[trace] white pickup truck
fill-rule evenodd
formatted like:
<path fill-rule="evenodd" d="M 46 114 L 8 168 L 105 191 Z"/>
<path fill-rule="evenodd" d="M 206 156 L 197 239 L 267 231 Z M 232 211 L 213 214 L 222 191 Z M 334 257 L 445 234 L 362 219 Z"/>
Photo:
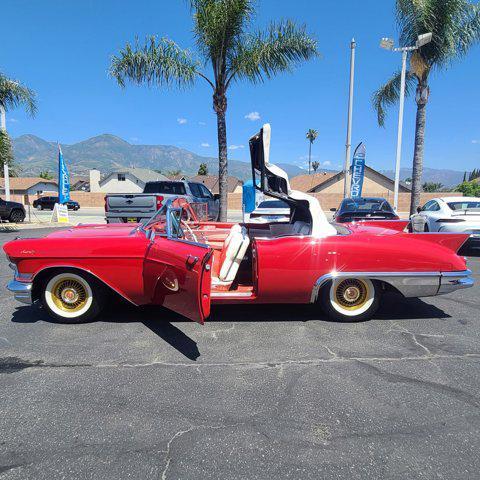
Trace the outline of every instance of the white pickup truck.
<path fill-rule="evenodd" d="M 198 206 L 203 217 L 209 220 L 217 220 L 219 212 L 219 202 L 218 195 L 214 195 L 204 184 L 198 182 L 182 181 L 152 181 L 146 183 L 143 193 L 137 194 L 107 194 L 105 197 L 105 215 L 107 223 L 116 223 L 141 222 L 150 218 L 162 205 L 168 198 L 178 196 L 185 197 L 189 203 Z"/>

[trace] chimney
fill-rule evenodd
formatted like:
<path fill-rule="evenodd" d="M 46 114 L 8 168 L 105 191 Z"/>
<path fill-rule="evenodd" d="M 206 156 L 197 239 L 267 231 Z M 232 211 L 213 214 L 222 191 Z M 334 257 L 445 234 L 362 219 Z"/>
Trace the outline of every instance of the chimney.
<path fill-rule="evenodd" d="M 89 171 L 90 192 L 102 192 L 101 188 L 99 184 L 101 177 L 100 171 L 96 169 L 93 169 Z"/>

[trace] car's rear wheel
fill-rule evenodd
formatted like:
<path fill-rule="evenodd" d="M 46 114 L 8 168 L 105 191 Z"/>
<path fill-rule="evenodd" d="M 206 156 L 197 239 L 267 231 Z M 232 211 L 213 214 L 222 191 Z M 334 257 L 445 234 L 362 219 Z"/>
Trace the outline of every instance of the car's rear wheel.
<path fill-rule="evenodd" d="M 90 275 L 66 271 L 55 273 L 46 279 L 43 284 L 41 294 L 42 304 L 52 318 L 63 323 L 80 323 L 92 320 L 100 313 L 104 305 L 105 291 L 101 284 Z"/>
<path fill-rule="evenodd" d="M 9 219 L 10 222 L 15 223 L 19 223 L 23 222 L 25 218 L 25 214 L 22 210 L 18 209 L 14 209 L 10 214 Z"/>
<path fill-rule="evenodd" d="M 322 305 L 329 318 L 336 321 L 349 322 L 355 322 L 370 319 L 378 309 L 381 290 L 378 285 L 366 278 L 340 278 L 333 280 L 322 289 L 321 296 Z"/>
<path fill-rule="evenodd" d="M 43 210 L 43 206 L 41 204 L 37 204 L 36 209 L 40 211 Z"/>

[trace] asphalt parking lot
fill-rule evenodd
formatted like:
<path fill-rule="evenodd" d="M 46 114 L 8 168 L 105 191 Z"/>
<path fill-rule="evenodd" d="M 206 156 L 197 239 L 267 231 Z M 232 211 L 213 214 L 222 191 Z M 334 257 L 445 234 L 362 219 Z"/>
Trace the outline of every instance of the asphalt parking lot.
<path fill-rule="evenodd" d="M 52 323 L 38 307 L 20 306 L 3 287 L 0 292 L 0 479 L 284 479 L 357 478 L 380 479 L 455 479 L 478 478 L 480 470 L 480 295 L 480 285 L 435 299 L 406 299 L 392 295 L 384 298 L 384 304 L 374 320 L 357 324 L 341 324 L 325 321 L 316 306 L 214 306 L 212 317 L 204 327 L 157 308 L 136 309 L 123 304 L 111 305 L 98 322 L 74 326 Z M 5 285 L 12 275 L 5 260 L 0 261 L 1 284 Z M 480 284 L 480 259 L 470 258 L 469 265 Z M 21 236 L 40 236 L 44 230 L 22 231 Z M 0 233 L 2 244 L 18 233 Z"/>

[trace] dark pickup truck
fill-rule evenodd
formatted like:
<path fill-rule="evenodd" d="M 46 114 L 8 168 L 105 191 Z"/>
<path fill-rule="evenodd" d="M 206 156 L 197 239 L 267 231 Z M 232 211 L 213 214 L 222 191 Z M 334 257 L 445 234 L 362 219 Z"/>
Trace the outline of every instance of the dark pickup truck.
<path fill-rule="evenodd" d="M 25 208 L 21 203 L 0 199 L 0 216 L 1 220 L 7 220 L 13 223 L 19 223 L 24 221 L 25 217 Z"/>
<path fill-rule="evenodd" d="M 188 202 L 199 207 L 200 216 L 210 220 L 217 220 L 219 212 L 219 203 L 218 196 L 213 194 L 204 184 L 196 182 L 182 181 L 152 181 L 146 183 L 143 193 L 121 194 L 107 194 L 105 197 L 105 215 L 107 223 L 116 223 L 141 222 L 150 218 L 162 205 L 168 198 L 172 197 L 181 196 L 186 198 Z"/>

